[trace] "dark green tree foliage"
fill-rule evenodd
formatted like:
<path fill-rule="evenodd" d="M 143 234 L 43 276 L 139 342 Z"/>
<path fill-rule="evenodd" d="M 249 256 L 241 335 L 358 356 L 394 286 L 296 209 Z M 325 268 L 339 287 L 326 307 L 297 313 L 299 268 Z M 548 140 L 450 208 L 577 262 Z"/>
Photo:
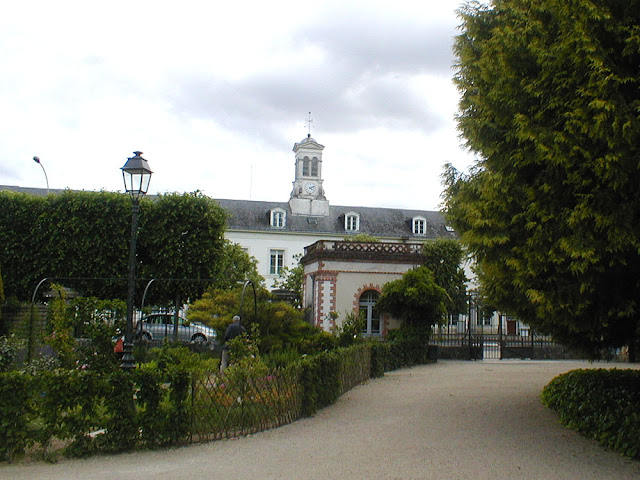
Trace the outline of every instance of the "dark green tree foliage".
<path fill-rule="evenodd" d="M 425 243 L 423 253 L 425 257 L 424 265 L 432 271 L 435 282 L 445 290 L 447 294 L 445 305 L 448 314 L 456 314 L 466 312 L 466 288 L 465 284 L 467 280 L 464 270 L 461 266 L 464 260 L 464 253 L 461 245 L 459 241 L 452 239 L 441 238 L 434 241 Z"/>
<path fill-rule="evenodd" d="M 285 266 L 283 270 L 280 274 L 279 278 L 275 279 L 273 286 L 277 289 L 282 289 L 290 291 L 295 294 L 294 306 L 301 307 L 303 302 L 303 300 L 304 265 L 300 261 L 302 255 L 300 254 L 293 257 L 298 262 L 294 267 L 290 268 Z"/>
<path fill-rule="evenodd" d="M 1 267 L 0 268 L 0 306 L 4 303 L 5 299 L 4 291 L 4 287 L 3 283 Z"/>
<path fill-rule="evenodd" d="M 140 276 L 150 279 L 186 279 L 178 282 L 160 281 L 150 291 L 150 299 L 159 302 L 161 298 L 181 302 L 199 297 L 212 282 L 206 279 L 216 279 L 219 275 L 224 245 L 225 212 L 211 199 L 198 192 L 182 194 L 167 194 L 158 196 L 152 203 L 151 207 L 144 210 L 140 220 L 139 243 Z"/>
<path fill-rule="evenodd" d="M 426 327 L 434 325 L 441 321 L 446 313 L 445 303 L 448 297 L 446 290 L 436 283 L 433 273 L 429 268 L 422 266 L 405 273 L 402 278 L 383 285 L 382 294 L 377 304 L 377 308 L 383 312 L 388 313 L 394 317 L 403 320 L 409 327 Z"/>
<path fill-rule="evenodd" d="M 214 286 L 218 289 L 227 289 L 244 284 L 245 281 L 250 280 L 257 287 L 264 287 L 264 279 L 259 275 L 257 267 L 257 260 L 251 256 L 238 244 L 225 240 L 223 248 L 223 255 L 219 261 L 219 265 L 217 273 L 217 280 Z"/>
<path fill-rule="evenodd" d="M 130 223 L 131 201 L 126 195 L 104 192 L 98 193 L 90 192 L 66 191 L 59 195 L 49 195 L 43 199 L 44 203 L 33 230 L 38 245 L 35 251 L 24 253 L 34 255 L 36 268 L 44 266 L 40 277 L 32 279 L 29 295 L 40 279 L 53 276 L 66 277 L 117 279 L 128 276 L 128 240 L 130 236 Z M 91 296 L 106 298 L 125 297 L 127 289 L 126 281 L 111 280 L 103 281 L 94 280 L 77 282 L 61 280 L 57 282 L 77 289 Z"/>
<path fill-rule="evenodd" d="M 43 198 L 28 195 L 9 192 L 0 192 L 0 264 L 2 269 L 6 298 L 14 296 L 21 300 L 25 300 L 30 297 L 29 291 L 33 289 L 39 280 L 43 278 L 48 268 L 40 259 L 38 238 L 42 229 L 37 227 L 40 213 L 44 208 L 45 202 Z"/>
<path fill-rule="evenodd" d="M 596 357 L 604 348 L 632 345 L 639 332 L 640 244 L 640 118 L 640 0 L 495 0 L 489 8 L 472 1 L 461 9 L 462 33 L 456 39 L 455 50 L 459 62 L 455 81 L 462 95 L 458 123 L 467 145 L 480 158 L 468 175 L 461 175 L 450 166 L 445 173 L 445 204 L 448 216 L 477 262 L 486 300 L 507 312 L 518 316 L 541 332 L 550 333 L 559 341 Z"/>
<path fill-rule="evenodd" d="M 0 192 L 0 264 L 3 274 L 5 295 L 29 302 L 34 289 L 40 280 L 47 277 L 79 290 L 83 295 L 101 298 L 126 298 L 131 227 L 131 199 L 125 194 L 66 191 L 62 194 L 40 197 L 10 192 Z M 224 211 L 212 200 L 197 193 L 180 195 L 174 194 L 142 199 L 141 204 L 137 253 L 137 275 L 139 279 L 137 291 L 141 293 L 147 278 L 187 278 L 196 280 L 188 282 L 157 282 L 161 288 L 150 290 L 158 303 L 173 303 L 177 293 L 185 300 L 199 296 L 208 284 L 200 279 L 216 278 L 220 271 L 225 217 Z M 71 277 L 98 278 L 102 280 L 84 280 L 80 282 L 62 279 Z"/>

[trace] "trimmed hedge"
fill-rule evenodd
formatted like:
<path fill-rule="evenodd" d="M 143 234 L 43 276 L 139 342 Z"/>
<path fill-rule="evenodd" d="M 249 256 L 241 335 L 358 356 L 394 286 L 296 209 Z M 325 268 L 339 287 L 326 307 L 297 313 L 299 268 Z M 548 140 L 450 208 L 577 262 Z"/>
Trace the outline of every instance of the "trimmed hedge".
<path fill-rule="evenodd" d="M 0 405 L 0 447 L 0 460 L 5 459 L 11 461 L 15 455 L 20 455 L 33 441 L 29 427 L 29 423 L 34 410 L 30 401 L 32 388 L 32 381 L 31 377 L 14 372 L 0 373 L 0 397 L 2 401 Z"/>
<path fill-rule="evenodd" d="M 324 352 L 310 357 L 304 357 L 300 362 L 301 373 L 300 378 L 302 393 L 301 403 L 302 407 L 301 412 L 302 416 L 309 416 L 321 409 L 333 403 L 346 391 L 371 377 L 371 366 L 372 345 L 361 343 L 346 347 Z"/>
<path fill-rule="evenodd" d="M 396 369 L 429 363 L 436 360 L 436 347 L 428 345 L 428 341 L 423 338 L 409 336 L 396 338 L 385 342 L 375 342 L 372 344 L 371 357 L 371 377 L 375 378 L 383 376 L 385 372 L 391 371 Z"/>
<path fill-rule="evenodd" d="M 558 412 L 562 423 L 568 427 L 577 431 L 581 434 L 595 439 L 604 446 L 632 458 L 640 458 L 640 370 L 599 369 L 585 370 L 580 369 L 563 374 L 553 379 L 544 389 L 541 396 L 543 403 L 548 407 Z"/>
<path fill-rule="evenodd" d="M 287 405 L 287 412 L 276 412 L 279 417 L 292 421 L 302 416 L 308 416 L 333 403 L 346 391 L 373 376 L 382 376 L 384 372 L 397 367 L 424 362 L 427 358 L 428 348 L 406 345 L 400 339 L 391 343 L 375 342 L 361 343 L 303 358 L 289 366 L 293 371 L 291 388 L 281 388 L 272 381 L 279 371 L 265 372 L 246 371 L 244 385 L 233 385 L 233 378 L 202 370 L 202 365 L 179 360 L 174 354 L 159 362 L 147 364 L 132 372 L 117 370 L 106 373 L 88 370 L 53 370 L 34 376 L 18 372 L 0 373 L 0 427 L 4 435 L 0 435 L 0 460 L 11 460 L 33 445 L 40 445 L 45 459 L 50 455 L 49 447 L 54 439 L 63 440 L 67 445 L 64 455 L 85 456 L 100 452 L 114 452 L 181 444 L 207 437 L 201 430 L 201 419 L 195 415 L 202 402 L 213 402 L 202 411 L 210 411 L 214 407 L 226 414 L 221 423 L 228 437 L 244 431 L 240 423 L 244 418 L 230 415 L 235 410 L 249 410 L 250 399 L 256 403 L 255 414 L 273 415 L 273 406 Z M 251 419 L 263 429 L 270 428 L 274 423 L 263 417 Z M 193 393 L 196 384 L 206 385 L 206 390 L 196 399 Z M 238 390 L 255 392 L 246 397 L 236 394 L 229 396 L 228 392 Z M 403 348 L 408 348 L 400 358 L 393 359 Z"/>

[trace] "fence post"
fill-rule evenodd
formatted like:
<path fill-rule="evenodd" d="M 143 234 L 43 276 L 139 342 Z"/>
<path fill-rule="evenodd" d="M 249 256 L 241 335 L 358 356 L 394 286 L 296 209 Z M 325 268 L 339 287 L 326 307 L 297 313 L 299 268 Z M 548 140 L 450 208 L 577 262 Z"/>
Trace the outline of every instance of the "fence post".
<path fill-rule="evenodd" d="M 34 327 L 33 326 L 36 314 L 36 306 L 32 303 L 31 305 L 28 324 L 27 325 L 27 362 L 31 362 L 33 359 L 33 352 L 34 346 L 33 331 Z"/>
<path fill-rule="evenodd" d="M 499 359 L 502 360 L 503 358 L 503 328 L 502 321 L 503 323 L 503 318 L 502 314 L 499 314 L 498 317 L 499 322 L 498 327 L 498 341 L 499 355 Z"/>
<path fill-rule="evenodd" d="M 472 343 L 471 330 L 472 308 L 473 297 L 469 295 L 469 312 L 467 320 L 468 345 L 469 351 L 469 360 L 473 360 L 473 352 Z"/>
<path fill-rule="evenodd" d="M 193 440 L 193 435 L 195 428 L 195 407 L 196 385 L 196 375 L 192 373 L 191 378 L 191 418 L 189 432 L 189 442 L 191 443 Z"/>
<path fill-rule="evenodd" d="M 535 343 L 534 339 L 535 333 L 533 329 L 530 329 L 531 335 L 531 337 L 532 359 L 535 358 Z"/>

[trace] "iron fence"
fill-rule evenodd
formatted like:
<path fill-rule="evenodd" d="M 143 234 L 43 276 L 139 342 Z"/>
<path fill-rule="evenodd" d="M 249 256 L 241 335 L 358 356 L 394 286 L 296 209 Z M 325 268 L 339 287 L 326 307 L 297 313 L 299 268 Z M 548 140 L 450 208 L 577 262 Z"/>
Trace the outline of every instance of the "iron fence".
<path fill-rule="evenodd" d="M 434 332 L 430 339 L 430 345 L 438 346 L 438 359 L 467 359 L 471 360 L 494 359 L 556 359 L 573 358 L 573 355 L 562 346 L 558 344 L 549 336 L 540 335 L 533 333 L 525 336 L 521 335 L 511 335 L 499 333 L 468 332 L 454 333 L 448 333 Z"/>

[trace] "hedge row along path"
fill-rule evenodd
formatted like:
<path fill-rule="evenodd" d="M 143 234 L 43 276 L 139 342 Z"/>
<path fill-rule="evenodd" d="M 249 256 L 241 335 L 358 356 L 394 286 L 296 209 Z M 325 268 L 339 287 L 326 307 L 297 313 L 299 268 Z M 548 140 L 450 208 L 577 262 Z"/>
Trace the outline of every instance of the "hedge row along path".
<path fill-rule="evenodd" d="M 0 466 L 0 479 L 109 479 L 120 478 L 153 479 L 257 478 L 264 479 L 488 479 L 620 480 L 640 478 L 640 463 L 620 456 L 560 425 L 555 413 L 544 408 L 539 399 L 540 390 L 556 375 L 577 368 L 627 367 L 620 364 L 593 364 L 571 361 L 527 361 L 477 362 L 440 361 L 436 364 L 415 367 L 388 373 L 348 392 L 333 405 L 313 416 L 283 427 L 248 437 L 167 450 L 97 457 L 81 460 L 63 460 L 57 464 L 34 463 Z"/>

